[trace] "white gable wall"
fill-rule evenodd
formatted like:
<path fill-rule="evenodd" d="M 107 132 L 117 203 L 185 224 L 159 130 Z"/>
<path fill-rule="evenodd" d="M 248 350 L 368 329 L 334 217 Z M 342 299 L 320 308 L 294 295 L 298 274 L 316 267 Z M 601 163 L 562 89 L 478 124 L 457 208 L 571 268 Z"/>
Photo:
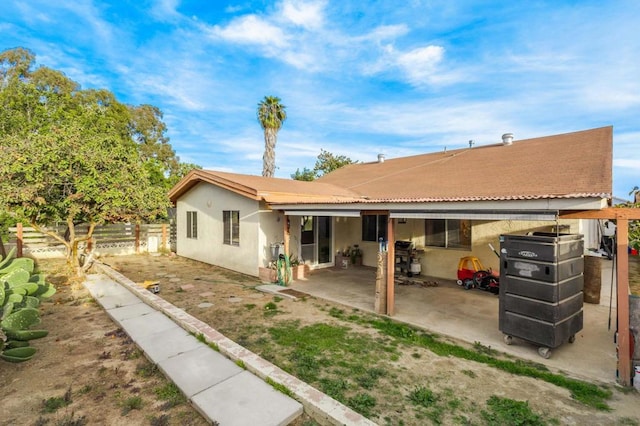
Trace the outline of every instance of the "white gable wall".
<path fill-rule="evenodd" d="M 260 211 L 258 202 L 210 184 L 200 183 L 183 195 L 177 202 L 177 254 L 184 257 L 219 266 L 254 276 L 258 276 L 258 266 L 262 263 L 260 241 Z M 223 244 L 223 214 L 224 210 L 236 210 L 240 212 L 240 241 L 239 246 Z M 197 211 L 197 239 L 186 238 L 186 211 Z"/>
<path fill-rule="evenodd" d="M 286 219 L 283 213 L 271 210 L 262 202 L 259 215 L 260 225 L 258 232 L 258 259 L 259 263 L 255 266 L 267 267 L 272 258 L 271 253 L 271 244 L 281 244 L 280 253 L 284 255 L 284 222 Z"/>

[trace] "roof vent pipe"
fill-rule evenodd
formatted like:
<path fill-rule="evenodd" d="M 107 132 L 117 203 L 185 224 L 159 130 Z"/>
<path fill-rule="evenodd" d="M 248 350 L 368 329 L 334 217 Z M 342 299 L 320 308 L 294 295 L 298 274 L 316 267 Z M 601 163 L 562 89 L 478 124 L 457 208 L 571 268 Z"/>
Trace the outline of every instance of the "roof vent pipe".
<path fill-rule="evenodd" d="M 513 133 L 506 133 L 502 135 L 502 139 L 503 145 L 512 145 L 514 136 Z"/>
<path fill-rule="evenodd" d="M 378 154 L 377 159 L 378 157 L 378 163 L 383 163 L 385 160 L 385 155 L 383 154 Z"/>

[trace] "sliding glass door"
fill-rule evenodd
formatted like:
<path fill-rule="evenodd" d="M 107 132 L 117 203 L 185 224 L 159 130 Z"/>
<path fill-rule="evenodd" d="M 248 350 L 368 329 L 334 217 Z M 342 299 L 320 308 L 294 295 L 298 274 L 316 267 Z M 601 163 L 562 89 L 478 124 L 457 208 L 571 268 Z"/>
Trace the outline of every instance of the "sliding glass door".
<path fill-rule="evenodd" d="M 332 223 L 332 217 L 326 216 L 301 216 L 301 245 L 300 249 L 301 256 L 305 263 L 315 266 L 330 266 L 333 262 L 333 246 Z"/>

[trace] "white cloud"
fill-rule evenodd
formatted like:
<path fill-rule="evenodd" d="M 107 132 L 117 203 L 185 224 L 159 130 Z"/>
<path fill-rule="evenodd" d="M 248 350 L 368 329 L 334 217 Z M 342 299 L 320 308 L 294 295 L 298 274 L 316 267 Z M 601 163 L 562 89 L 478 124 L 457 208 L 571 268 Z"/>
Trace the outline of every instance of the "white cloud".
<path fill-rule="evenodd" d="M 429 45 L 412 50 L 398 55 L 396 61 L 398 65 L 407 76 L 409 81 L 415 85 L 422 85 L 434 79 L 437 68 L 444 56 L 444 47 L 433 45 Z"/>
<path fill-rule="evenodd" d="M 397 50 L 393 44 L 388 44 L 382 47 L 382 54 L 377 57 L 373 62 L 362 64 L 362 69 L 364 73 L 369 75 L 381 73 L 388 73 L 396 79 L 403 79 L 413 86 L 418 87 L 437 84 L 446 84 L 461 80 L 462 73 L 456 70 L 442 71 L 440 66 L 443 61 L 445 53 L 445 49 L 441 46 L 435 45 L 429 45 L 420 47 L 404 52 Z M 400 70 L 400 75 L 396 72 Z"/>
<path fill-rule="evenodd" d="M 287 44 L 287 37 L 282 29 L 255 15 L 246 15 L 233 20 L 227 26 L 223 27 L 217 25 L 210 29 L 210 35 L 221 38 L 225 40 L 240 44 L 261 45 L 276 48 L 284 48 Z"/>
<path fill-rule="evenodd" d="M 640 171 L 640 159 L 614 159 L 613 162 L 614 167 L 616 167 L 628 169 L 632 169 L 636 171 Z"/>
<path fill-rule="evenodd" d="M 317 30 L 323 26 L 324 20 L 323 10 L 326 3 L 325 1 L 308 2 L 297 0 L 285 0 L 281 5 L 281 12 L 284 19 L 296 25 L 304 28 L 308 30 Z"/>
<path fill-rule="evenodd" d="M 158 21 L 171 22 L 181 19 L 182 15 L 176 10 L 180 2 L 179 0 L 159 0 L 152 6 L 151 11 L 152 16 Z"/>
<path fill-rule="evenodd" d="M 407 34 L 409 30 L 406 24 L 398 24 L 394 25 L 384 25 L 376 27 L 370 32 L 360 36 L 352 37 L 352 41 L 369 41 L 380 42 L 387 39 L 396 38 Z"/>

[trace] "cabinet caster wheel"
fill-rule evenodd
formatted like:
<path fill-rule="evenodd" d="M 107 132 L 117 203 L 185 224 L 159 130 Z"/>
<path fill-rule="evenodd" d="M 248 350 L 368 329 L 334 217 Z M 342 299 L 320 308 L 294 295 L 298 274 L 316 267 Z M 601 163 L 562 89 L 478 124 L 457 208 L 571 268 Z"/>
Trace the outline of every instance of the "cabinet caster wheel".
<path fill-rule="evenodd" d="M 540 347 L 538 350 L 539 355 L 544 358 L 547 359 L 549 359 L 551 355 L 551 351 L 550 348 L 544 347 Z"/>
<path fill-rule="evenodd" d="M 510 335 L 504 335 L 503 338 L 505 344 L 508 345 L 512 345 L 513 343 L 513 337 Z"/>
<path fill-rule="evenodd" d="M 569 343 L 571 344 L 575 342 L 575 335 L 573 335 L 569 337 L 568 342 Z"/>

